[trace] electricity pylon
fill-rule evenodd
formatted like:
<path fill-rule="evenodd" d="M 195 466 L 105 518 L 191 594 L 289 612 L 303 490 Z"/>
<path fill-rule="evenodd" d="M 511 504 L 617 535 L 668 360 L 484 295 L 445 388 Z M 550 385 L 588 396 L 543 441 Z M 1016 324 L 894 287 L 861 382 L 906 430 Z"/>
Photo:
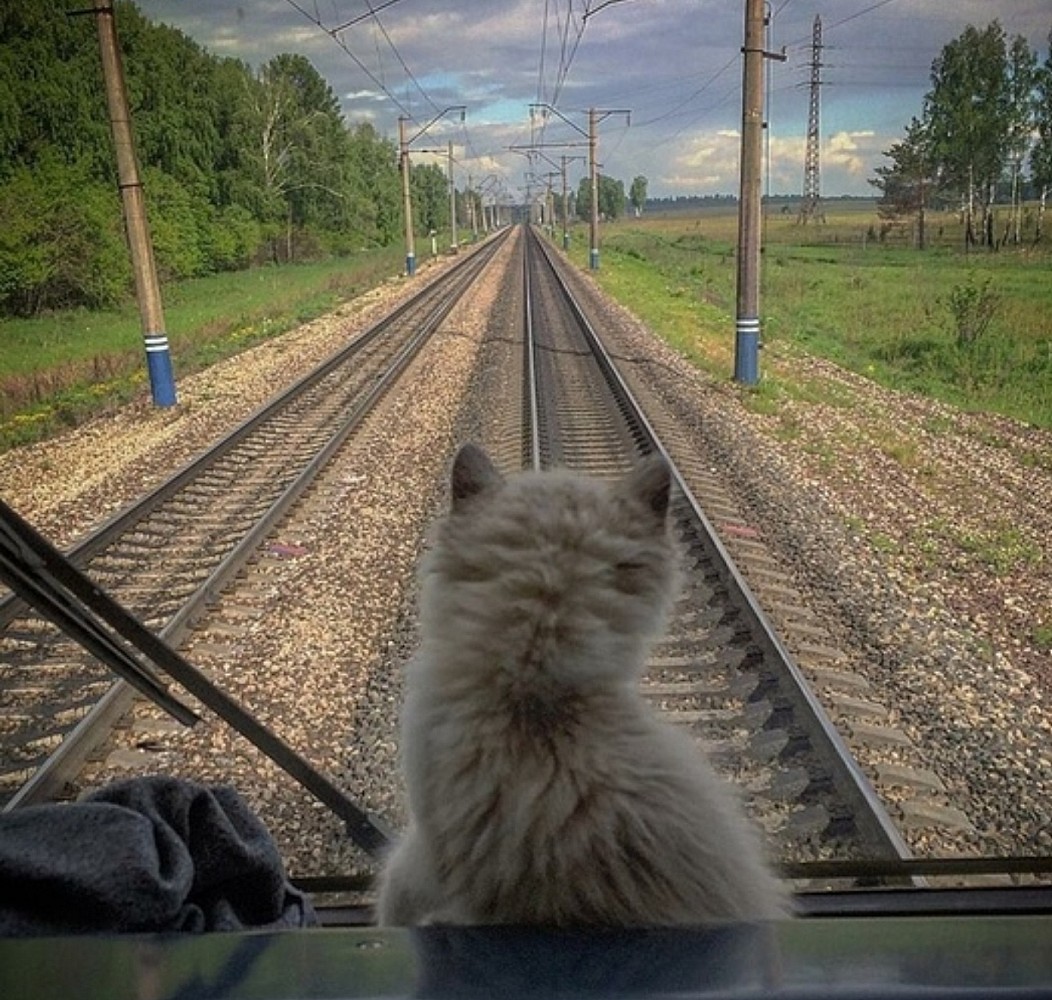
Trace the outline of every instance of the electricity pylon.
<path fill-rule="evenodd" d="M 820 152 L 820 101 L 821 73 L 822 29 L 820 16 L 816 15 L 813 24 L 812 55 L 810 66 L 810 101 L 805 155 L 803 200 L 800 207 L 799 222 L 805 225 L 808 221 L 825 222 L 821 201 Z"/>

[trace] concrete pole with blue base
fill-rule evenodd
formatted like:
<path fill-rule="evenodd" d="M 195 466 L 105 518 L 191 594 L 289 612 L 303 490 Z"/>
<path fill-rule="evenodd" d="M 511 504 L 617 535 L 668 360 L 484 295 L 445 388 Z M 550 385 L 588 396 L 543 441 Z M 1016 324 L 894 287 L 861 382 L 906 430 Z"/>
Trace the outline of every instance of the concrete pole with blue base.
<path fill-rule="evenodd" d="M 177 401 L 172 364 L 167 335 L 163 333 L 145 333 L 144 340 L 148 370 L 154 405 L 166 407 L 174 406 Z"/>
<path fill-rule="evenodd" d="M 134 145 L 130 114 L 111 0 L 95 0 L 94 9 L 97 25 L 106 95 L 117 162 L 119 184 L 142 328 L 153 401 L 156 406 L 169 407 L 176 405 L 177 397 L 157 275 Z"/>
<path fill-rule="evenodd" d="M 567 157 L 564 153 L 561 158 L 562 230 L 562 244 L 564 251 L 568 250 L 570 245 L 569 232 L 568 207 L 569 201 L 568 197 L 567 174 Z"/>
<path fill-rule="evenodd" d="M 591 204 L 590 217 L 590 247 L 589 264 L 591 270 L 599 270 L 599 193 L 598 188 L 599 182 L 597 152 L 597 116 L 595 108 L 590 108 L 589 113 L 588 142 L 589 156 L 589 168 Z"/>
<path fill-rule="evenodd" d="M 737 256 L 737 312 L 734 379 L 744 385 L 755 385 L 759 380 L 758 350 L 760 342 L 759 298 L 761 214 L 762 145 L 763 129 L 764 0 L 746 0 L 743 87 L 739 213 Z"/>
<path fill-rule="evenodd" d="M 399 161 L 402 185 L 406 253 L 406 275 L 412 277 L 416 270 L 416 262 L 411 199 L 409 147 L 406 135 L 406 126 L 408 119 L 404 117 L 398 118 L 400 155 Z"/>
<path fill-rule="evenodd" d="M 760 320 L 756 317 L 738 317 L 736 327 L 735 360 L 734 381 L 747 385 L 755 385 L 759 380 Z"/>

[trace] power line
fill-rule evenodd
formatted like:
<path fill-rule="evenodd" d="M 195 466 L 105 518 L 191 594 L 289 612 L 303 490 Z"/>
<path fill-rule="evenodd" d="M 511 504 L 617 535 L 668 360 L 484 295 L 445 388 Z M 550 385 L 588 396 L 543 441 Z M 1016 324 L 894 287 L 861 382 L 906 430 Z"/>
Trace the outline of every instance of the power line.
<path fill-rule="evenodd" d="M 366 5 L 373 20 L 379 29 L 407 75 L 419 92 L 434 111 L 440 110 L 436 104 L 423 88 L 404 60 L 379 17 L 378 12 L 398 0 L 388 0 L 377 8 L 373 8 L 370 2 L 366 0 Z"/>
<path fill-rule="evenodd" d="M 375 22 L 409 79 L 432 109 L 438 110 L 437 105 L 421 85 L 404 60 L 378 16 L 379 12 L 401 0 L 387 0 L 375 7 L 366 0 L 367 11 L 333 28 L 325 24 L 318 15 L 316 7 L 313 14 L 307 10 L 296 0 L 285 0 L 286 3 L 327 34 L 398 109 L 407 117 L 415 120 L 415 117 L 405 104 L 396 97 L 383 80 L 370 70 L 366 64 L 351 50 L 342 37 L 342 33 L 347 27 L 369 18 Z"/>
<path fill-rule="evenodd" d="M 556 80 L 551 99 L 549 103 L 556 106 L 584 32 L 588 13 L 588 4 L 586 3 L 579 27 L 577 28 L 572 47 L 567 55 L 566 47 L 573 16 L 573 2 L 570 0 L 564 24 L 561 44 L 559 68 L 556 75 Z"/>
<path fill-rule="evenodd" d="M 369 78 L 395 105 L 406 116 L 412 118 L 412 114 L 387 87 L 349 48 L 335 30 L 329 28 L 315 15 L 306 10 L 295 0 L 284 0 L 288 5 L 292 7 L 308 20 L 330 36 L 333 40 Z"/>
<path fill-rule="evenodd" d="M 546 0 L 543 16 L 541 46 L 539 61 L 537 91 L 537 103 L 557 107 L 559 97 L 583 35 L 588 11 L 588 0 L 579 24 L 576 28 L 572 46 L 568 48 L 571 29 L 574 25 L 573 0 L 568 0 L 566 11 L 559 30 L 559 42 L 560 46 L 559 63 L 549 99 L 545 99 L 544 92 L 545 67 L 547 59 L 548 29 L 549 21 L 554 14 L 557 24 L 560 17 L 557 0 L 554 12 L 550 0 Z M 543 143 L 549 117 L 544 116 L 538 129 L 531 115 L 530 145 Z"/>
<path fill-rule="evenodd" d="M 386 0 L 374 9 L 367 1 L 368 9 L 366 13 L 357 16 L 330 30 L 337 33 L 345 29 L 370 17 L 375 17 L 377 13 L 388 7 L 392 6 L 402 0 Z"/>
<path fill-rule="evenodd" d="M 830 31 L 861 17 L 895 2 L 895 0 L 877 0 L 879 1 L 868 6 L 826 26 L 825 30 Z M 810 36 L 803 35 L 786 44 L 788 49 L 807 44 L 810 40 Z M 790 0 L 786 1 L 779 10 L 783 9 Z"/>
<path fill-rule="evenodd" d="M 677 105 L 665 112 L 650 119 L 637 123 L 637 127 L 643 127 L 657 123 L 674 116 L 683 108 L 702 94 L 732 66 L 738 62 L 738 55 L 736 52 L 725 64 L 716 71 L 697 89 Z"/>
<path fill-rule="evenodd" d="M 896 0 L 879 0 L 879 2 L 874 3 L 867 7 L 838 21 L 834 22 L 828 26 L 827 30 L 831 30 L 841 26 L 867 14 L 883 7 L 895 1 Z"/>
<path fill-rule="evenodd" d="M 536 99 L 537 103 L 543 103 L 545 98 L 543 90 L 544 80 L 544 73 L 547 43 L 547 37 L 549 14 L 550 7 L 549 6 L 550 0 L 545 0 L 545 4 L 542 22 L 542 30 L 541 47 L 539 60 Z"/>

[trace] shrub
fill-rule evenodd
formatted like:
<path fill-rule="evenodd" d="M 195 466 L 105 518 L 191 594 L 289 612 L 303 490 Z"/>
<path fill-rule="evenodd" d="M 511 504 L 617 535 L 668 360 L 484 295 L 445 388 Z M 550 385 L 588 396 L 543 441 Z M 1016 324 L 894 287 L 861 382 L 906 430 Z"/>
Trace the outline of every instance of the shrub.
<path fill-rule="evenodd" d="M 955 335 L 959 346 L 968 348 L 976 344 L 985 333 L 994 317 L 1000 304 L 1000 296 L 991 286 L 991 280 L 989 276 L 977 285 L 974 275 L 970 275 L 964 284 L 954 286 L 950 293 L 947 303 L 953 319 Z"/>
<path fill-rule="evenodd" d="M 116 305 L 130 288 L 130 266 L 122 231 L 121 212 L 117 193 L 90 179 L 87 169 L 51 161 L 41 163 L 33 170 L 17 169 L 0 189 L 0 216 L 5 222 L 0 228 L 0 309 L 15 315 L 31 316 L 44 310 L 81 307 L 102 308 Z"/>
<path fill-rule="evenodd" d="M 153 168 L 144 170 L 144 185 L 147 201 L 147 212 L 156 266 L 161 281 L 200 276 L 211 270 L 203 244 L 209 209 L 207 200 L 195 198 L 189 190 L 173 177 Z"/>
<path fill-rule="evenodd" d="M 248 210 L 235 205 L 213 212 L 202 238 L 202 246 L 206 254 L 211 271 L 229 271 L 248 267 L 261 242 L 261 227 Z"/>

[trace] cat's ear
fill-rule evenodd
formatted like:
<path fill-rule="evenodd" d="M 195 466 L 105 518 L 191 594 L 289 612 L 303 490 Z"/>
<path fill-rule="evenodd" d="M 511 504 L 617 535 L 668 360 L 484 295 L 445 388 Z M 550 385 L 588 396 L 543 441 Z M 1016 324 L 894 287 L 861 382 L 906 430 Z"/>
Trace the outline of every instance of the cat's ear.
<path fill-rule="evenodd" d="M 623 494 L 652 514 L 659 524 L 664 525 L 666 520 L 670 501 L 671 475 L 668 463 L 661 455 L 655 453 L 642 459 L 619 487 Z"/>
<path fill-rule="evenodd" d="M 485 452 L 475 444 L 465 444 L 457 452 L 453 465 L 451 479 L 452 506 L 454 511 L 460 509 L 465 501 L 487 489 L 495 489 L 504 483 L 503 478 Z"/>

